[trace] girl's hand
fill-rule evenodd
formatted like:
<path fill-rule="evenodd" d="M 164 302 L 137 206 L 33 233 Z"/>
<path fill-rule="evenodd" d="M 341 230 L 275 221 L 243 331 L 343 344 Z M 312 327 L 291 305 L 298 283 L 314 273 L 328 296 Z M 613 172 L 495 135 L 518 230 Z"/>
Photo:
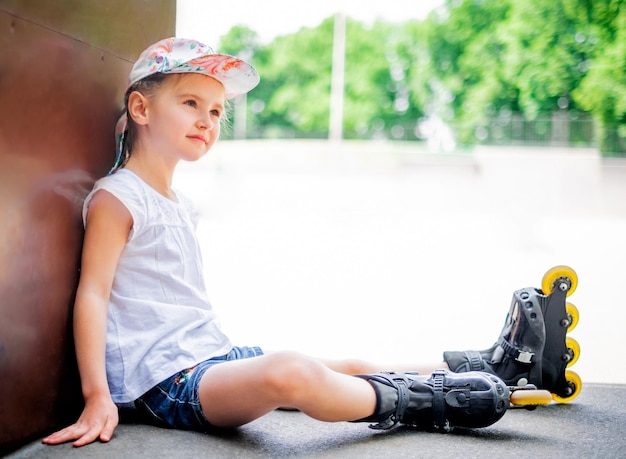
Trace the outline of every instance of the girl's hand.
<path fill-rule="evenodd" d="M 97 440 L 104 442 L 108 442 L 111 438 L 115 429 L 119 423 L 118 408 L 110 399 L 104 399 L 96 400 L 91 403 L 87 402 L 83 411 L 76 423 L 52 434 L 42 440 L 43 443 L 51 445 L 58 444 L 70 441 L 74 441 L 73 446 L 77 447 L 86 445 Z"/>

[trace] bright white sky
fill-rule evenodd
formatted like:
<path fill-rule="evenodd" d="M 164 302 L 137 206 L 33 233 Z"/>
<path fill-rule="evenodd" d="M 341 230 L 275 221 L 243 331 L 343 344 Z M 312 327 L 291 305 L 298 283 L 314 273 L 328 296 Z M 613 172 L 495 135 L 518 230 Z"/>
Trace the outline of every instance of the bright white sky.
<path fill-rule="evenodd" d="M 213 47 L 217 46 L 219 38 L 235 25 L 246 25 L 258 33 L 262 42 L 267 43 L 277 36 L 296 32 L 302 27 L 314 27 L 320 24 L 322 20 L 338 12 L 368 24 L 379 18 L 389 22 L 401 22 L 411 19 L 423 19 L 436 7 L 443 4 L 445 0 L 303 0 L 177 0 L 177 13 L 176 36 L 196 39 Z"/>

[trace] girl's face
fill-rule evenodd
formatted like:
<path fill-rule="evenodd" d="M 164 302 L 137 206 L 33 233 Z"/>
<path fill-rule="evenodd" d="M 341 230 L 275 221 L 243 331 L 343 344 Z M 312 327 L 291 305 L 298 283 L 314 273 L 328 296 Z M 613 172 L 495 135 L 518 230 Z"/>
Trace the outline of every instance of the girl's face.
<path fill-rule="evenodd" d="M 205 155 L 220 136 L 220 121 L 224 111 L 225 98 L 224 87 L 217 80 L 201 74 L 189 73 L 169 77 L 163 84 L 155 96 L 148 102 L 147 109 L 146 138 L 142 138 L 142 145 L 148 146 L 152 153 L 159 152 L 174 161 L 182 160 L 193 161 Z"/>

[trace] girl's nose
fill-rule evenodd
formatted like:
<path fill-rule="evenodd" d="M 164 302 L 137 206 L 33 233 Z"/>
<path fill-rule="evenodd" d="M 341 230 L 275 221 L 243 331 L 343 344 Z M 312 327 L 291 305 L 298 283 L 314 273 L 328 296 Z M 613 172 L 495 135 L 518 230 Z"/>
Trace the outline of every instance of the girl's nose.
<path fill-rule="evenodd" d="M 211 130 L 213 127 L 213 123 L 209 115 L 205 116 L 207 117 L 201 117 L 203 118 L 199 119 L 198 124 L 201 129 Z"/>

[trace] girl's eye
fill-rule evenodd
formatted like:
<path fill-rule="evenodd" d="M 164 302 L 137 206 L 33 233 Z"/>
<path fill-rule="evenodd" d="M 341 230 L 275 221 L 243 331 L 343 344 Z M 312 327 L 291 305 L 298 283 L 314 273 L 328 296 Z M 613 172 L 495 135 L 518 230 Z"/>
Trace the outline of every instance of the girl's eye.
<path fill-rule="evenodd" d="M 190 106 L 191 107 L 197 107 L 197 105 L 196 101 L 192 100 L 188 100 L 184 102 L 185 104 Z"/>
<path fill-rule="evenodd" d="M 219 118 L 221 115 L 221 114 L 220 110 L 214 109 L 215 110 L 211 110 L 211 112 L 210 112 L 212 116 L 215 116 Z"/>

